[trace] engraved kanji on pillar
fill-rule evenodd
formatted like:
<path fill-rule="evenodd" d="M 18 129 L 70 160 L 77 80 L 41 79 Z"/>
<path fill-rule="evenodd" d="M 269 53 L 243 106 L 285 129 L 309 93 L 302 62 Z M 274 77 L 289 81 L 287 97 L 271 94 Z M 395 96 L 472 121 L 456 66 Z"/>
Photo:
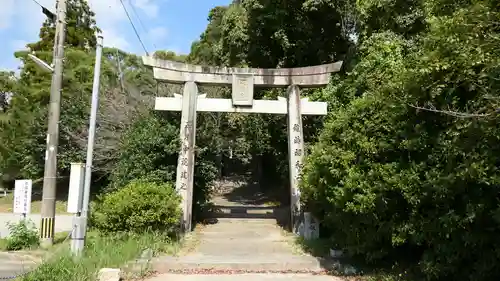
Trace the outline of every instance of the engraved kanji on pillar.
<path fill-rule="evenodd" d="M 304 145 L 301 108 L 300 90 L 297 85 L 292 85 L 287 88 L 288 100 L 288 132 L 289 154 L 290 186 L 291 190 L 291 222 L 293 233 L 300 234 L 299 228 L 301 222 L 300 195 L 299 184 L 300 176 L 303 164 L 304 150 Z"/>
<path fill-rule="evenodd" d="M 176 188 L 182 199 L 181 204 L 181 208 L 183 212 L 181 223 L 183 231 L 191 231 L 192 207 L 192 200 L 194 177 L 194 168 L 196 121 L 196 105 L 198 93 L 198 89 L 195 83 L 190 81 L 185 83 L 183 92 L 180 136 L 181 146 L 179 154 L 177 169 Z"/>

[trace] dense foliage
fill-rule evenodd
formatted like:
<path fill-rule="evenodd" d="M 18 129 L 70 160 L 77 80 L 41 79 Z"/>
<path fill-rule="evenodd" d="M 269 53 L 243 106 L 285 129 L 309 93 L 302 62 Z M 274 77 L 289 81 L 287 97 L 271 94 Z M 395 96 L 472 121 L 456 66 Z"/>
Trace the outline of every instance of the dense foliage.
<path fill-rule="evenodd" d="M 500 33 L 498 7 L 483 0 L 448 11 L 447 15 L 427 14 L 427 29 L 418 36 L 409 38 L 391 31 L 374 33 L 360 45 L 360 62 L 338 83 L 326 89 L 334 108 L 317 143 L 313 148 L 304 171 L 303 193 L 309 209 L 318 215 L 331 235 L 334 244 L 347 250 L 349 254 L 375 262 L 410 256 L 428 280 L 494 280 L 500 278 L 500 268 L 493 262 L 499 259 L 500 245 L 497 238 L 500 228 L 499 211 L 500 185 L 498 153 L 500 152 L 498 109 L 500 66 L 498 37 Z"/>
<path fill-rule="evenodd" d="M 138 233 L 156 231 L 161 231 L 166 234 L 175 234 L 179 226 L 180 210 L 179 206 L 180 199 L 175 190 L 171 184 L 159 184 L 147 181 L 147 179 L 137 179 L 131 181 L 124 187 L 106 194 L 95 205 L 92 214 L 92 225 L 99 230 L 106 232 L 133 232 Z"/>

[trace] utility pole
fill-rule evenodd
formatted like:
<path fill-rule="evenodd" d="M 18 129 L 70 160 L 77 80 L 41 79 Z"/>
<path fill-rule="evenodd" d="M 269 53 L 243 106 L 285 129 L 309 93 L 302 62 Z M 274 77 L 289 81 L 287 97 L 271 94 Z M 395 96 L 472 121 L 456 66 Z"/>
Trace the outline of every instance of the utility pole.
<path fill-rule="evenodd" d="M 89 206 L 91 186 L 91 179 L 93 156 L 93 151 L 95 136 L 97 116 L 99 101 L 100 74 L 103 42 L 103 37 L 99 35 L 97 40 L 96 57 L 94 71 L 93 89 L 92 93 L 90 118 L 88 134 L 87 157 L 86 155 L 85 173 L 82 208 L 80 215 L 76 218 L 75 223 L 76 228 L 73 233 L 74 247 L 72 244 L 72 250 L 75 255 L 80 255 L 84 248 L 87 226 L 89 210 Z"/>
<path fill-rule="evenodd" d="M 57 0 L 56 5 L 57 15 L 56 20 L 55 41 L 53 55 L 54 71 L 52 75 L 49 110 L 48 115 L 47 145 L 45 157 L 45 161 L 43 187 L 41 214 L 41 222 L 40 235 L 42 247 L 50 247 L 53 243 L 55 220 L 56 191 L 57 177 L 57 156 L 59 133 L 60 104 L 63 70 L 64 46 L 65 40 L 66 18 L 66 0 Z"/>

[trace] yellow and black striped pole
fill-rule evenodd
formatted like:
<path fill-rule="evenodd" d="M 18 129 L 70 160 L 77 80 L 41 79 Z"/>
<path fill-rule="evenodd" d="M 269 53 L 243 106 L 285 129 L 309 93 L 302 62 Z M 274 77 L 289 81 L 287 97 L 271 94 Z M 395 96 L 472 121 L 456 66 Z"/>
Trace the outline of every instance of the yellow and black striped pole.
<path fill-rule="evenodd" d="M 54 217 L 46 217 L 41 219 L 40 233 L 40 237 L 42 240 L 47 239 L 53 239 L 54 235 L 54 221 L 55 221 Z"/>

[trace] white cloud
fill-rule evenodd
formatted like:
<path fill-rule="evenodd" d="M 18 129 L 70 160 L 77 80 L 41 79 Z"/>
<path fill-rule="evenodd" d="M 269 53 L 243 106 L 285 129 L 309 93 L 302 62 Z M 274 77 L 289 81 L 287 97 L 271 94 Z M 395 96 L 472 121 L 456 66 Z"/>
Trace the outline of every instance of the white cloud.
<path fill-rule="evenodd" d="M 95 12 L 97 24 L 101 28 L 105 46 L 116 47 L 128 51 L 139 51 L 139 42 L 135 41 L 133 45 L 129 43 L 130 39 L 125 38 L 121 29 L 127 30 L 128 34 L 136 39 L 129 21 L 125 12 L 119 0 L 109 0 L 105 1 L 101 0 L 87 0 L 91 9 Z M 153 4 L 151 0 L 129 0 L 123 2 L 133 20 L 136 28 L 140 31 L 140 24 L 135 17 L 137 15 L 131 10 L 130 5 L 131 4 L 135 7 L 140 17 L 140 11 L 142 11 L 149 17 L 154 17 L 158 14 L 159 8 L 158 4 Z M 151 29 L 147 34 L 139 34 L 142 35 L 148 36 L 149 41 L 156 42 L 157 39 L 151 40 L 151 38 L 159 38 L 164 39 L 167 33 L 165 28 L 160 27 Z M 140 18 L 144 23 L 144 15 Z"/>
<path fill-rule="evenodd" d="M 135 0 L 133 3 L 134 6 L 140 9 L 149 17 L 155 17 L 158 15 L 159 7 L 158 5 L 154 4 L 153 4 L 151 0 Z"/>
<path fill-rule="evenodd" d="M 126 16 L 120 3 L 119 0 L 105 0 L 107 1 L 99 0 L 87 0 L 91 9 L 95 12 L 96 16 L 97 25 L 102 26 L 109 27 L 115 24 L 126 20 Z"/>
<path fill-rule="evenodd" d="M 131 47 L 129 43 L 124 37 L 119 35 L 115 30 L 111 28 L 112 29 L 103 28 L 102 31 L 103 40 L 104 46 L 118 48 L 122 50 L 127 50 Z"/>
<path fill-rule="evenodd" d="M 119 0 L 109 0 L 105 1 L 101 0 L 87 0 L 91 9 L 96 15 L 96 20 L 97 24 L 102 31 L 102 35 L 104 39 L 104 46 L 114 47 L 126 50 L 129 49 L 130 46 L 122 32 L 119 31 L 118 28 L 123 21 L 124 23 L 127 19 Z"/>

